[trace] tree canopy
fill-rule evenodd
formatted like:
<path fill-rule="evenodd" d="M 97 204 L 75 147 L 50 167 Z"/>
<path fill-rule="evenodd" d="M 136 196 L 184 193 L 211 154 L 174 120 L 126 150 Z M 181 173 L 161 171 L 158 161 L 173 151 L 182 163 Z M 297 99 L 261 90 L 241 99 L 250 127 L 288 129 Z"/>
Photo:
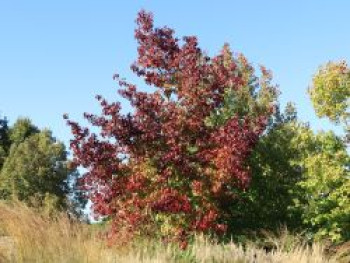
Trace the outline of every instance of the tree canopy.
<path fill-rule="evenodd" d="M 310 96 L 316 112 L 319 117 L 326 117 L 331 121 L 337 124 L 341 123 L 344 127 L 346 131 L 348 139 L 350 139 L 350 111 L 349 113 L 350 105 L 350 70 L 344 60 L 340 62 L 329 62 L 326 64 L 321 66 L 314 76 L 312 85 L 309 91 Z"/>
<path fill-rule="evenodd" d="M 4 150 L 3 161 L 0 172 L 0 199 L 16 199 L 27 202 L 29 204 L 45 208 L 50 210 L 67 208 L 70 204 L 69 195 L 71 189 L 69 186 L 70 177 L 76 174 L 76 170 L 70 166 L 64 144 L 58 141 L 54 138 L 49 130 L 40 130 L 28 119 L 19 119 L 10 127 L 3 125 L 3 131 L 1 145 Z"/>

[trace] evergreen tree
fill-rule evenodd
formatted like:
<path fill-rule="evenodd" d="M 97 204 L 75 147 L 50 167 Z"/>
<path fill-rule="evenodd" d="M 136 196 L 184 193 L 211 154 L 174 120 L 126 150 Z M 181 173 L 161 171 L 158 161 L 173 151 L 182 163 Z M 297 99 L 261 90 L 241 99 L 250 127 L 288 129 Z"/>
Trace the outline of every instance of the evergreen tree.
<path fill-rule="evenodd" d="M 67 158 L 67 153 L 63 143 L 56 141 L 49 130 L 44 130 L 40 131 L 29 119 L 18 119 L 12 127 L 7 127 L 7 121 L 3 126 L 6 131 L 3 136 L 5 148 L 2 168 L 0 171 L 0 199 L 17 199 L 26 202 L 31 205 L 44 208 L 50 211 L 57 209 L 68 209 L 72 212 L 81 205 L 85 204 L 82 198 L 78 199 L 74 197 L 73 189 L 78 175 L 77 170 L 72 166 Z M 81 197 L 81 192 L 78 196 Z"/>

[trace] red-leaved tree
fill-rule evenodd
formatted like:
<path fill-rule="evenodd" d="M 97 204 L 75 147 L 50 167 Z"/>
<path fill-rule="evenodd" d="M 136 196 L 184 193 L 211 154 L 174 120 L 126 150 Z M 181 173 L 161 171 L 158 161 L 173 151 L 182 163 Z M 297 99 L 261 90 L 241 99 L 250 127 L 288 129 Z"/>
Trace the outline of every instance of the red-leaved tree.
<path fill-rule="evenodd" d="M 226 229 L 225 219 L 230 215 L 225 211 L 235 197 L 234 190 L 248 187 L 250 176 L 246 161 L 265 128 L 274 106 L 269 102 L 263 110 L 258 110 L 253 114 L 241 110 L 237 110 L 225 115 L 228 94 L 244 94 L 245 89 L 253 100 L 259 85 L 263 85 L 266 94 L 275 90 L 266 86 L 269 73 L 264 68 L 260 79 L 253 76 L 253 70 L 243 56 L 233 57 L 227 44 L 218 56 L 209 57 L 199 48 L 197 38 L 191 35 L 180 40 L 174 36 L 174 31 L 168 27 L 154 28 L 152 15 L 142 10 L 138 15 L 135 36 L 138 43 L 138 58 L 130 68 L 150 86 L 149 92 L 142 92 L 134 85 L 114 76 L 120 86 L 119 93 L 130 102 L 134 109 L 132 113 L 122 115 L 120 102 L 109 103 L 100 96 L 96 96 L 102 107 L 102 115 L 84 114 L 85 118 L 100 130 L 98 134 L 90 132 L 88 128 L 82 128 L 78 123 L 68 120 L 74 136 L 71 145 L 75 164 L 83 166 L 87 170 L 80 184 L 88 191 L 96 215 L 109 216 L 112 222 L 111 237 L 124 235 L 129 237 L 134 234 L 159 235 L 165 238 L 178 239 L 184 246 L 187 238 L 191 233 L 224 233 Z M 215 121 L 221 116 L 221 121 Z M 237 105 L 243 101 L 236 101 Z"/>

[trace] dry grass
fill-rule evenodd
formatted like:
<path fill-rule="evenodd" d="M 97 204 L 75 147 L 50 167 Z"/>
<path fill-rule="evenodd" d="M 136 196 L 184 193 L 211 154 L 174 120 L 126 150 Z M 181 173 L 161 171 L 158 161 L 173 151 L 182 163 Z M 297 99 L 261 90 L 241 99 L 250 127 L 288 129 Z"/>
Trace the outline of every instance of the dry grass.
<path fill-rule="evenodd" d="M 138 242 L 123 248 L 110 248 L 101 240 L 97 237 L 96 232 L 91 230 L 91 226 L 77 222 L 73 222 L 63 215 L 52 217 L 41 215 L 19 203 L 11 205 L 0 203 L 0 262 L 11 262 L 28 263 L 33 262 L 44 263 L 103 262 L 190 262 L 254 262 L 258 263 L 271 262 L 305 263 L 330 262 L 337 262 L 334 257 L 326 259 L 324 247 L 319 244 L 315 244 L 311 247 L 299 242 L 292 242 L 288 234 L 278 238 L 269 236 L 270 242 L 274 243 L 275 250 L 267 253 L 262 249 L 258 249 L 253 243 L 244 247 L 231 243 L 225 245 L 211 242 L 203 238 L 199 238 L 185 251 L 181 251 L 175 246 L 165 246 L 157 242 Z M 7 241 L 1 243 L 1 236 L 8 236 Z"/>

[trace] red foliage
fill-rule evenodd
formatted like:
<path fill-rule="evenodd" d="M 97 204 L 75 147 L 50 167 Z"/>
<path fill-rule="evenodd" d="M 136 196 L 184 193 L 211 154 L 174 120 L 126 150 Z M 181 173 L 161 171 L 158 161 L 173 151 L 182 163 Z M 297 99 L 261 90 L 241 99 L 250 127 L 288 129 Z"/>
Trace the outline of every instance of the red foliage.
<path fill-rule="evenodd" d="M 198 46 L 197 37 L 184 37 L 182 41 L 174 37 L 174 31 L 166 27 L 154 28 L 152 14 L 141 11 L 138 16 L 135 37 L 138 42 L 138 59 L 130 68 L 150 86 L 154 87 L 155 91 L 147 93 L 138 90 L 136 86 L 121 80 L 118 75 L 113 76 L 122 88 L 118 92 L 134 106 L 134 112 L 126 115 L 120 113 L 121 107 L 119 103 L 109 103 L 100 96 L 96 96 L 102 107 L 102 115 L 85 114 L 85 118 L 93 125 L 101 128 L 98 135 L 68 119 L 74 138 L 71 142 L 75 163 L 88 169 L 81 182 L 90 195 L 96 215 L 109 215 L 113 220 L 113 232 L 119 232 L 126 229 L 129 233 L 140 230 L 148 224 L 163 224 L 154 216 L 159 215 L 168 217 L 175 236 L 185 245 L 186 236 L 193 231 L 203 232 L 214 231 L 220 233 L 226 232 L 225 215 L 221 210 L 222 205 L 233 198 L 232 189 L 247 187 L 250 178 L 248 168 L 245 163 L 266 125 L 266 115 L 253 119 L 234 116 L 219 127 L 213 127 L 206 124 L 208 117 L 222 106 L 226 89 L 239 89 L 246 83 L 237 71 L 237 66 L 234 60 L 225 60 L 224 52 L 213 58 L 208 57 Z"/>

